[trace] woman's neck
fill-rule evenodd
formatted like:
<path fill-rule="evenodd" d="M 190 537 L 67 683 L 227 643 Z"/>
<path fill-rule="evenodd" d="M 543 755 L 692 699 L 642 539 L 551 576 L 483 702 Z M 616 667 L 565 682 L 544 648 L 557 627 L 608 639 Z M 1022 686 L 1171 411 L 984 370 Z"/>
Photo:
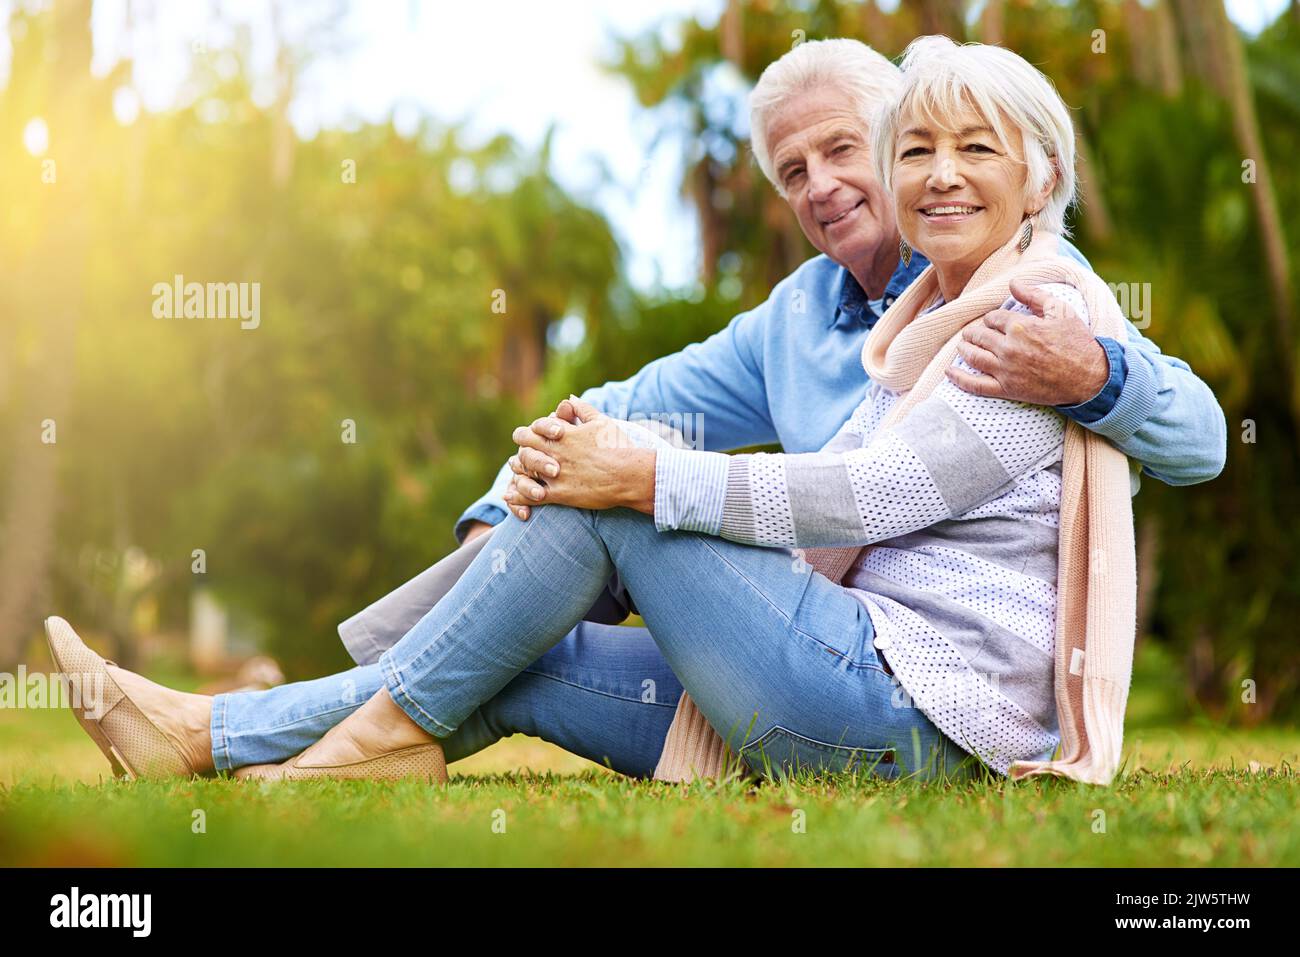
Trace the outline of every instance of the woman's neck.
<path fill-rule="evenodd" d="M 990 258 L 998 254 L 1001 249 L 1007 249 L 1011 241 L 1009 237 L 1002 246 L 994 246 L 987 248 L 983 254 L 975 253 L 964 258 L 960 261 L 942 262 L 930 259 L 936 271 L 938 285 L 946 302 L 950 302 L 959 297 L 976 272 Z M 1016 255 L 1022 258 L 1027 254 L 1027 250 L 1020 250 Z M 1034 242 L 1039 241 L 1044 234 L 1040 233 Z"/>
<path fill-rule="evenodd" d="M 975 271 L 975 267 L 967 267 L 963 265 L 956 265 L 945 267 L 935 262 L 938 284 L 942 295 L 945 302 L 951 302 L 959 297 L 965 286 L 970 280 Z"/>

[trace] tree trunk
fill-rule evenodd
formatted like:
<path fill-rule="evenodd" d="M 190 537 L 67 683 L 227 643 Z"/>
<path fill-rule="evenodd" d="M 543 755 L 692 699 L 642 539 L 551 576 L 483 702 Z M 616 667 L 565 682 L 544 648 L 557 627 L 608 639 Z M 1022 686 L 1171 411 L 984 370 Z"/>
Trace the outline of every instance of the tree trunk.
<path fill-rule="evenodd" d="M 1136 605 L 1137 639 L 1140 643 L 1150 632 L 1159 588 L 1159 557 L 1160 547 L 1159 524 L 1154 515 L 1146 515 L 1139 521 L 1137 531 L 1137 600 Z"/>
<path fill-rule="evenodd" d="M 509 319 L 499 362 L 500 381 L 504 391 L 511 395 L 525 408 L 530 408 L 543 372 L 546 344 L 546 332 L 552 318 L 543 307 L 537 306 L 530 314 Z"/>
<path fill-rule="evenodd" d="M 1191 62 L 1207 80 L 1211 88 L 1226 100 L 1231 112 L 1234 135 L 1243 163 L 1250 160 L 1254 169 L 1254 183 L 1242 181 L 1255 211 L 1274 309 L 1273 324 L 1297 440 L 1300 440 L 1300 385 L 1296 370 L 1297 361 L 1292 328 L 1292 291 L 1284 230 L 1272 181 L 1271 166 L 1266 156 L 1245 63 L 1241 40 L 1221 0 L 1209 4 L 1200 0 L 1178 0 L 1176 9 Z"/>
<path fill-rule="evenodd" d="M 1156 80 L 1153 62 L 1145 43 L 1138 42 L 1139 38 L 1150 36 L 1153 25 L 1151 11 L 1139 0 L 1124 0 L 1122 9 L 1125 29 L 1128 35 L 1129 68 L 1133 76 L 1142 87 L 1149 88 L 1155 85 Z"/>
<path fill-rule="evenodd" d="M 965 41 L 964 0 L 904 0 L 903 7 L 911 9 L 919 22 L 918 35 L 929 35 L 940 34 L 945 35 L 959 43 Z"/>
<path fill-rule="evenodd" d="M 1256 182 L 1247 186 L 1258 220 L 1274 304 L 1274 323 L 1289 387 L 1288 393 L 1296 427 L 1300 430 L 1300 386 L 1296 374 L 1296 358 L 1292 326 L 1292 292 L 1286 240 L 1272 180 L 1271 167 L 1265 152 L 1239 34 L 1229 19 L 1222 3 L 1206 4 L 1215 42 L 1213 47 L 1224 56 L 1222 75 L 1225 85 L 1221 92 L 1231 106 L 1235 136 L 1245 159 L 1254 160 Z"/>
<path fill-rule="evenodd" d="M 82 303 L 88 246 L 86 214 L 91 178 L 87 162 L 94 154 L 91 127 L 91 0 L 62 0 L 53 8 L 54 28 L 50 52 L 47 123 L 51 133 L 48 158 L 54 160 L 55 181 L 38 183 L 28 285 L 18 301 L 40 316 L 37 354 L 28 368 L 17 373 L 23 388 L 15 435 L 14 471 L 3 512 L 3 552 L 0 556 L 0 670 L 12 671 L 23 653 L 25 643 L 49 609 L 49 573 L 55 542 L 58 495 L 58 451 L 61 443 L 77 440 L 69 423 L 75 359 L 74 335 Z M 43 442 L 45 420 L 53 420 L 54 443 Z"/>
<path fill-rule="evenodd" d="M 743 5 L 739 0 L 728 0 L 719 23 L 720 52 L 723 58 L 734 65 L 743 72 L 744 61 Z"/>
<path fill-rule="evenodd" d="M 1081 205 L 1084 212 L 1083 223 L 1090 238 L 1099 245 L 1105 245 L 1113 236 L 1113 224 L 1105 198 L 1100 169 L 1096 163 L 1083 130 L 1076 130 L 1076 171 L 1079 181 Z"/>
<path fill-rule="evenodd" d="M 288 117 L 288 110 L 293 98 L 295 85 L 295 72 L 292 52 L 282 24 L 282 14 L 279 5 L 272 3 L 270 7 L 273 34 L 276 47 L 275 65 L 276 95 L 271 111 L 272 132 L 271 139 L 271 180 L 276 187 L 284 187 L 288 182 L 292 173 L 295 152 L 296 138 Z"/>
<path fill-rule="evenodd" d="M 1151 23 L 1154 30 L 1160 88 L 1165 95 L 1171 98 L 1180 97 L 1183 87 L 1183 74 L 1177 39 L 1177 34 L 1172 13 L 1167 0 L 1158 0 L 1151 12 Z"/>
<path fill-rule="evenodd" d="M 892 33 L 890 20 L 879 8 L 874 0 L 865 0 L 861 7 L 860 20 L 863 40 L 884 55 L 888 56 L 896 51 L 889 49 L 889 44 Z"/>
<path fill-rule="evenodd" d="M 981 42 L 988 44 L 1002 44 L 1004 37 L 1004 6 L 1002 0 L 988 0 L 980 16 L 980 30 Z"/>

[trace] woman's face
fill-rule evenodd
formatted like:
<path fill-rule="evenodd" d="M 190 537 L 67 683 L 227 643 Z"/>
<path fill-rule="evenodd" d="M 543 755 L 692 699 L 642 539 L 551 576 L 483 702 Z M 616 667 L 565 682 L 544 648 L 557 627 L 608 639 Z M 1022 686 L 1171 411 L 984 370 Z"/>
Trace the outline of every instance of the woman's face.
<path fill-rule="evenodd" d="M 898 224 L 905 238 L 935 264 L 942 284 L 959 292 L 976 268 L 1016 233 L 1026 213 L 1041 208 L 1039 197 L 1026 198 L 1027 169 L 1020 143 L 1001 144 L 985 118 L 969 107 L 947 119 L 942 130 L 913 111 L 901 113 L 893 170 L 893 186 Z M 1013 129 L 1009 119 L 1003 118 L 1004 129 Z M 945 298 L 951 298 L 953 290 L 945 287 Z M 1043 200 L 1050 192 L 1050 184 L 1042 193 Z"/>

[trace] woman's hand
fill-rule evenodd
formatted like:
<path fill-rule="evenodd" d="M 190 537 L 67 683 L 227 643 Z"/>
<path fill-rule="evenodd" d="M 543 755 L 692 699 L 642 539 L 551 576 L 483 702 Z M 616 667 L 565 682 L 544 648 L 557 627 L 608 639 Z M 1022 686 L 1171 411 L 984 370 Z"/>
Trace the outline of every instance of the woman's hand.
<path fill-rule="evenodd" d="M 515 475 L 504 497 L 515 516 L 527 521 L 531 505 L 562 504 L 580 508 L 603 509 L 626 506 L 653 515 L 655 451 L 635 446 L 618 424 L 587 403 L 573 397 L 560 403 L 554 414 L 516 429 L 512 436 L 521 449 L 509 462 Z"/>
<path fill-rule="evenodd" d="M 548 454 L 532 447 L 520 448 L 518 453 L 510 458 L 508 463 L 514 474 L 504 496 L 512 512 L 523 521 L 528 519 L 530 512 L 530 505 L 510 505 L 510 501 L 522 501 L 537 505 L 546 504 L 546 480 L 558 474 L 558 463 Z M 557 417 L 572 424 L 578 424 L 578 419 L 570 401 L 563 399 L 552 416 L 535 420 L 530 427 L 546 438 L 555 438 L 559 436 L 558 425 L 551 420 Z"/>

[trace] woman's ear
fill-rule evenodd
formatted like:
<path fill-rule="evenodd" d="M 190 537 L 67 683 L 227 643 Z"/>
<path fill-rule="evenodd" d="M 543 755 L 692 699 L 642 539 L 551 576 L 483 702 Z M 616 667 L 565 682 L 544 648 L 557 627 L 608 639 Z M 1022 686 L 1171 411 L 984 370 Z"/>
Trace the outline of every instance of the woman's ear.
<path fill-rule="evenodd" d="M 1053 160 L 1046 183 L 1042 188 L 1027 198 L 1025 212 L 1027 216 L 1033 216 L 1040 212 L 1046 205 L 1057 183 L 1059 175 Z"/>

